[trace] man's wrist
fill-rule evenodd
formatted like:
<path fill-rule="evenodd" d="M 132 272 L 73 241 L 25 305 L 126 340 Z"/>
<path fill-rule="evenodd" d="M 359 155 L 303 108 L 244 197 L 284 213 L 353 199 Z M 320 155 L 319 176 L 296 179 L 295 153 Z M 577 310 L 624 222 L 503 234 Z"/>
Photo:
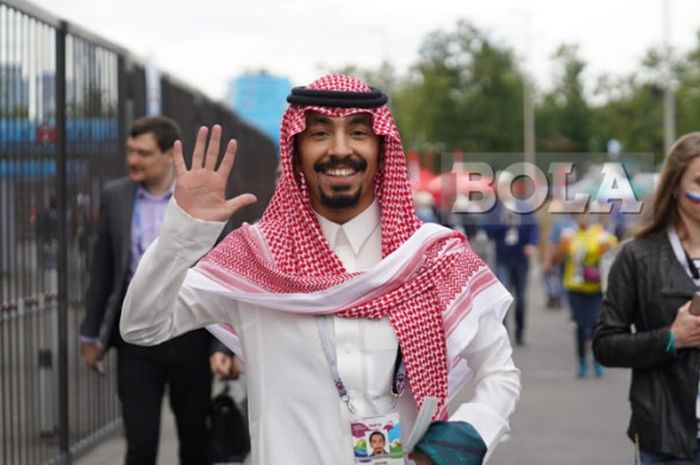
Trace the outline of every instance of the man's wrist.
<path fill-rule="evenodd" d="M 428 456 L 434 465 L 450 465 L 456 463 L 467 465 L 481 465 L 487 452 L 487 447 L 484 441 L 476 430 L 471 424 L 461 421 L 439 421 L 431 424 L 428 430 L 415 447 L 415 450 Z"/>
<path fill-rule="evenodd" d="M 99 338 L 97 337 L 88 336 L 80 335 L 80 342 L 83 344 L 89 344 L 93 345 L 99 343 Z"/>

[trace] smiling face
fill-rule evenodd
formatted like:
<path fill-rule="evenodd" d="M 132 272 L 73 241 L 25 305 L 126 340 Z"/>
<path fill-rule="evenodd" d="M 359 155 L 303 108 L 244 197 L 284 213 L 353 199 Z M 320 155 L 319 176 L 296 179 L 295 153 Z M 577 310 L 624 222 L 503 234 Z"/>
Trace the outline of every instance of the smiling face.
<path fill-rule="evenodd" d="M 306 129 L 296 136 L 297 166 L 304 175 L 308 187 L 311 204 L 315 211 L 329 220 L 342 224 L 357 216 L 369 206 L 374 199 L 374 189 L 375 177 L 380 168 L 381 148 L 380 137 L 373 132 L 371 116 L 365 112 L 342 117 L 331 117 L 315 112 L 309 112 L 306 116 Z"/>

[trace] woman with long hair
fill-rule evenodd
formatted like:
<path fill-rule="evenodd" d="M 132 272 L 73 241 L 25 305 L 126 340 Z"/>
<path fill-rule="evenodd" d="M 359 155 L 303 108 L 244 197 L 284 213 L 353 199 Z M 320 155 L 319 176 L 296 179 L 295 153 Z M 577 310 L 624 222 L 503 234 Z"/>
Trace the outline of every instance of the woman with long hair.
<path fill-rule="evenodd" d="M 672 147 L 664 163 L 648 220 L 620 250 L 610 271 L 607 290 L 593 340 L 595 358 L 607 366 L 632 368 L 632 378 L 629 396 L 632 412 L 627 434 L 635 445 L 635 464 L 700 464 L 698 425 L 700 418 L 700 399 L 698 395 L 700 360 L 700 318 L 691 312 L 691 298 L 700 286 L 700 131 L 682 136 Z"/>

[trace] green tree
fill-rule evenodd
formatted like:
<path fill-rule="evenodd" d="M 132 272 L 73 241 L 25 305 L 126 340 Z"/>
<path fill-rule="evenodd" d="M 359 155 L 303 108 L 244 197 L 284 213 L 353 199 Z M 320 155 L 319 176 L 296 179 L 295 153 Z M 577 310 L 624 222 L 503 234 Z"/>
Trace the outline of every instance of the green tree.
<path fill-rule="evenodd" d="M 688 52 L 685 57 L 676 68 L 678 77 L 678 88 L 676 93 L 677 125 L 677 132 L 679 135 L 694 131 L 700 130 L 700 31 L 697 32 L 696 39 L 696 43 L 695 48 Z"/>
<path fill-rule="evenodd" d="M 460 20 L 453 31 L 435 31 L 424 40 L 420 48 L 419 59 L 412 69 L 414 78 L 406 81 L 394 95 L 394 110 L 406 145 L 421 147 L 428 143 L 436 144 L 447 150 L 457 147 L 472 151 L 518 151 L 522 149 L 522 95 L 523 81 L 511 50 L 492 41 L 474 26 Z"/>
<path fill-rule="evenodd" d="M 590 148 L 592 125 L 592 113 L 585 96 L 582 75 L 586 66 L 585 62 L 579 57 L 577 45 L 564 44 L 560 46 L 552 57 L 556 65 L 555 82 L 552 92 L 545 94 L 538 108 L 536 121 L 537 139 L 538 150 L 561 151 L 586 151 Z"/>
<path fill-rule="evenodd" d="M 605 151 L 607 141 L 613 137 L 621 141 L 625 152 L 652 153 L 660 159 L 663 153 L 663 82 L 664 84 L 662 54 L 657 50 L 652 49 L 647 52 L 640 65 L 639 70 L 627 76 L 615 79 L 608 76 L 600 77 L 595 94 L 601 99 L 602 103 L 593 109 L 594 118 L 595 150 Z"/>
<path fill-rule="evenodd" d="M 620 86 L 627 88 L 620 97 L 608 100 L 602 105 L 594 109 L 596 141 L 595 150 L 605 151 L 607 141 L 613 138 L 618 139 L 622 144 L 625 152 L 651 152 L 659 154 L 663 149 L 663 126 L 662 122 L 663 90 L 652 84 L 640 82 L 636 77 L 632 75 L 620 81 Z"/>
<path fill-rule="evenodd" d="M 358 77 L 366 82 L 371 86 L 381 89 L 384 93 L 391 97 L 401 84 L 395 68 L 389 61 L 384 60 L 377 69 L 365 68 L 361 68 L 355 65 L 348 65 L 339 69 L 331 70 L 334 72 Z"/>

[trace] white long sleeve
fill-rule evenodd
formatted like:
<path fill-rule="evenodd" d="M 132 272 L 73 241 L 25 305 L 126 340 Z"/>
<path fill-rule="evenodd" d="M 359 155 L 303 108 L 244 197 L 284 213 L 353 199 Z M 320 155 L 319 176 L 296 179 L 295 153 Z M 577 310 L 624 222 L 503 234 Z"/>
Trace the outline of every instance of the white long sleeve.
<path fill-rule="evenodd" d="M 506 438 L 509 431 L 509 417 L 514 411 L 521 392 L 520 372 L 515 366 L 512 359 L 512 350 L 505 326 L 490 312 L 482 318 L 478 332 L 462 353 L 475 374 L 472 383 L 473 393 L 469 401 L 461 404 L 451 416 L 449 421 L 463 421 L 472 425 L 482 437 L 488 449 L 486 460 L 490 456 L 497 444 Z"/>
<path fill-rule="evenodd" d="M 142 345 L 155 345 L 184 333 L 211 323 L 234 322 L 236 318 L 236 306 L 229 301 L 217 305 L 216 296 L 201 296 L 192 288 L 184 284 L 190 267 L 211 248 L 224 226 L 225 222 L 210 222 L 193 219 L 178 207 L 173 199 L 168 206 L 159 238 L 154 241 L 145 252 L 131 281 L 123 304 L 120 325 L 121 337 L 127 342 Z"/>

